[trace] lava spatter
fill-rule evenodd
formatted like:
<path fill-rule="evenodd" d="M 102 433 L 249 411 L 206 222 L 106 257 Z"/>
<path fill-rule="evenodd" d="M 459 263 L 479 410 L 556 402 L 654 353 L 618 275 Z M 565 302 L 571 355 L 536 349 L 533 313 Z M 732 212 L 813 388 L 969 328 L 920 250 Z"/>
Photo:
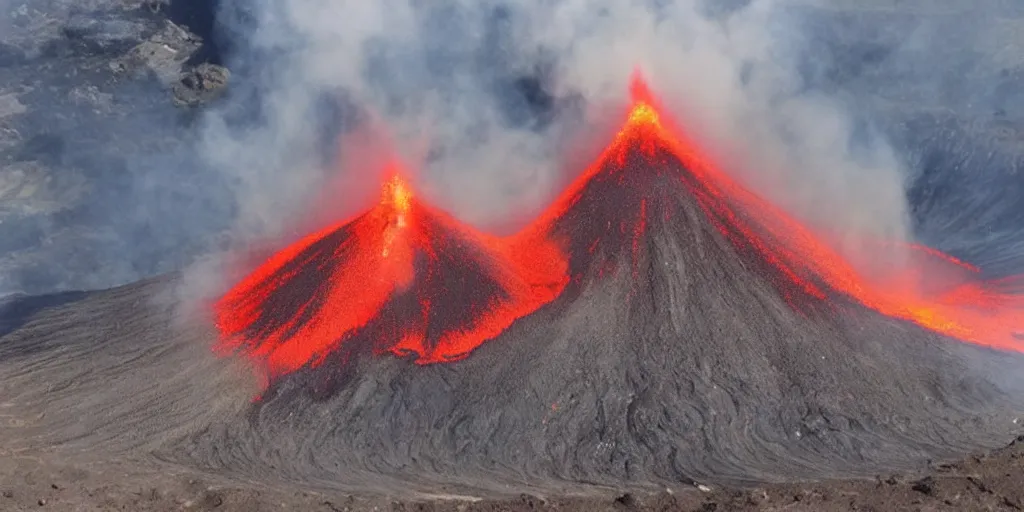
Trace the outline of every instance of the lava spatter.
<path fill-rule="evenodd" d="M 308 365 L 319 366 L 329 354 L 347 344 L 360 344 L 379 354 L 413 355 L 420 364 L 458 360 L 489 339 L 495 337 L 516 320 L 555 298 L 565 284 L 564 259 L 554 244 L 538 243 L 526 248 L 478 232 L 417 198 L 400 172 L 394 171 L 384 184 L 379 204 L 351 220 L 312 234 L 274 255 L 228 292 L 215 305 L 215 321 L 222 335 L 218 348 L 223 354 L 240 350 L 265 365 L 272 378 Z"/>
<path fill-rule="evenodd" d="M 836 307 L 841 301 L 832 300 L 843 296 L 885 315 L 909 321 L 927 329 L 962 340 L 1001 349 L 1024 351 L 1024 342 L 1018 333 L 1024 328 L 1024 297 L 1002 292 L 1003 283 L 982 281 L 978 270 L 933 249 L 913 244 L 883 243 L 907 256 L 905 265 L 866 273 L 829 245 L 826 240 L 777 207 L 744 188 L 715 166 L 694 142 L 666 121 L 653 94 L 637 73 L 631 85 L 633 103 L 623 127 L 596 161 L 523 234 L 537 240 L 552 239 L 567 247 L 574 281 L 579 282 L 588 275 L 600 277 L 631 264 L 635 275 L 645 234 L 655 222 L 679 231 L 684 213 L 677 205 L 679 194 L 690 194 L 724 239 L 768 275 L 791 307 L 811 302 Z"/>

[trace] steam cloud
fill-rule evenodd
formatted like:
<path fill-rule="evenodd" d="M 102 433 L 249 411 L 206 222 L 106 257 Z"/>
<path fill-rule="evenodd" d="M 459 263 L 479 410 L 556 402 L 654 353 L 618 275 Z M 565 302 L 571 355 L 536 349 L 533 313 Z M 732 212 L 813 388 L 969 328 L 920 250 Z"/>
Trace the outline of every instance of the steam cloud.
<path fill-rule="evenodd" d="M 281 218 L 279 204 L 292 204 L 323 178 L 316 169 L 322 164 L 308 145 L 320 136 L 314 114 L 326 95 L 346 92 L 348 101 L 382 117 L 403 156 L 424 173 L 422 186 L 465 220 L 487 225 L 543 205 L 564 181 L 565 161 L 585 162 L 594 152 L 579 141 L 607 139 L 580 132 L 609 124 L 610 107 L 623 102 L 629 76 L 638 66 L 686 127 L 719 151 L 718 157 L 759 190 L 833 229 L 873 230 L 898 239 L 908 235 L 903 171 L 891 148 L 878 137 L 851 148 L 855 125 L 843 104 L 825 95 L 807 92 L 799 69 L 798 19 L 776 0 L 759 0 L 723 13 L 700 1 L 624 2 L 595 0 L 492 2 L 459 1 L 425 4 L 394 0 L 370 3 L 317 0 L 260 3 L 251 13 L 258 28 L 250 41 L 253 53 L 288 55 L 265 86 L 266 121 L 262 129 L 241 136 L 215 121 L 205 131 L 208 153 L 224 166 L 245 169 L 247 217 L 273 223 Z M 552 113 L 528 113 L 546 107 Z"/>
<path fill-rule="evenodd" d="M 198 129 L 184 137 L 171 108 L 142 112 L 112 131 L 126 135 L 156 128 L 186 141 L 172 151 L 132 153 L 127 175 L 105 172 L 93 188 L 103 191 L 84 215 L 96 226 L 114 226 L 113 235 L 86 258 L 94 264 L 53 287 L 98 287 L 118 284 L 186 264 L 193 256 L 253 239 L 299 236 L 309 221 L 309 204 L 327 205 L 319 218 L 336 218 L 363 206 L 376 186 L 374 159 L 396 151 L 417 171 L 417 189 L 465 220 L 491 230 L 508 230 L 540 209 L 608 140 L 631 73 L 639 67 L 680 125 L 704 142 L 730 174 L 843 242 L 846 232 L 874 233 L 897 239 L 913 238 L 907 198 L 908 183 L 919 179 L 928 159 L 918 149 L 923 145 L 942 146 L 950 168 L 963 168 L 961 206 L 950 212 L 937 199 L 913 216 L 928 240 L 969 253 L 982 245 L 982 237 L 960 237 L 960 245 L 937 239 L 935 233 L 973 230 L 972 218 L 1008 219 L 1014 202 L 1004 196 L 987 202 L 1000 180 L 972 181 L 977 168 L 1015 168 L 1019 162 L 993 158 L 1000 152 L 943 131 L 937 140 L 890 140 L 874 123 L 898 109 L 899 96 L 913 105 L 1019 113 L 992 83 L 1007 54 L 987 51 L 1002 40 L 987 17 L 1013 15 L 979 4 L 970 8 L 976 24 L 962 13 L 916 4 L 898 12 L 878 3 L 853 12 L 828 2 L 768 0 L 561 0 L 470 1 L 222 0 L 219 4 L 216 39 L 227 48 L 233 75 L 230 99 L 202 116 Z M 952 36 L 993 58 L 949 56 L 933 44 Z M 390 148 L 381 149 L 384 139 L 353 129 L 370 121 L 389 137 Z M 863 97 L 883 91 L 893 107 L 866 107 Z M 96 146 L 83 141 L 79 159 L 63 156 L 61 165 L 78 166 Z M 54 252 L 42 266 L 68 259 Z M 881 122 L 895 124 L 908 116 L 893 115 Z M 856 16 L 885 18 L 884 26 Z M 216 233 L 230 233 L 229 245 Z"/>

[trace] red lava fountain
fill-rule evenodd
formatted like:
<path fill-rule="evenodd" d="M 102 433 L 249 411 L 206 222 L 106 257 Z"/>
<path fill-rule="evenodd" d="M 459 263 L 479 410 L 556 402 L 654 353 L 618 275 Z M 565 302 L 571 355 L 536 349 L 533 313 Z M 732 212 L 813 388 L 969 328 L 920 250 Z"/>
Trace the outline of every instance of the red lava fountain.
<path fill-rule="evenodd" d="M 380 203 L 355 218 L 310 235 L 274 255 L 221 298 L 215 306 L 215 321 L 222 335 L 218 350 L 225 353 L 241 350 L 263 364 L 272 378 L 308 365 L 319 366 L 330 353 L 351 344 L 368 344 L 374 353 L 413 355 L 420 364 L 458 360 L 558 295 L 566 283 L 564 258 L 553 244 L 541 243 L 525 247 L 477 232 L 447 214 L 419 200 L 397 171 L 384 184 Z"/>
<path fill-rule="evenodd" d="M 625 124 L 595 163 L 576 180 L 526 232 L 536 240 L 553 239 L 573 247 L 586 247 L 590 257 L 611 245 L 620 248 L 631 246 L 635 256 L 639 240 L 652 221 L 667 221 L 672 212 L 661 196 L 673 193 L 673 186 L 685 185 L 685 193 L 692 194 L 720 233 L 742 253 L 753 254 L 773 269 L 782 294 L 791 300 L 795 290 L 818 301 L 844 296 L 880 313 L 911 322 L 938 333 L 998 349 L 1024 351 L 1024 341 L 1018 333 L 1024 328 L 1024 301 L 1021 297 L 999 291 L 1004 283 L 981 281 L 978 270 L 938 251 L 918 245 L 878 244 L 890 250 L 897 248 L 909 254 L 910 264 L 869 276 L 796 219 L 744 188 L 715 166 L 693 141 L 664 118 L 656 100 L 638 73 L 630 86 L 633 101 Z M 613 209 L 595 210 L 601 201 L 587 201 L 588 194 L 599 194 L 606 198 L 618 196 Z M 581 220 L 589 218 L 592 228 L 580 229 Z M 579 281 L 580 265 L 570 264 Z M 940 283 L 950 276 L 958 277 L 954 283 Z M 605 263 L 617 264 L 613 256 Z"/>

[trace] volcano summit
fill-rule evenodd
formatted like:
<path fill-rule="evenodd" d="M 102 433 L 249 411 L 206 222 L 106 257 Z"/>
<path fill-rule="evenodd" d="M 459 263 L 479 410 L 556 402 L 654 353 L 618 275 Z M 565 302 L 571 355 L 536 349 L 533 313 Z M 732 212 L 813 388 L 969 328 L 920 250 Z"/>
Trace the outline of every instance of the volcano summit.
<path fill-rule="evenodd" d="M 414 354 L 419 364 L 461 359 L 482 342 L 497 335 L 517 319 L 553 299 L 565 285 L 563 259 L 551 243 L 532 244 L 528 249 L 478 233 L 415 198 L 407 182 L 394 170 L 384 186 L 380 204 L 352 220 L 309 236 L 271 258 L 218 302 L 216 321 L 224 337 L 220 349 L 226 353 L 242 345 L 249 355 L 265 362 L 270 375 L 275 377 L 307 365 L 318 366 L 331 351 L 352 355 L 364 346 L 375 353 Z"/>

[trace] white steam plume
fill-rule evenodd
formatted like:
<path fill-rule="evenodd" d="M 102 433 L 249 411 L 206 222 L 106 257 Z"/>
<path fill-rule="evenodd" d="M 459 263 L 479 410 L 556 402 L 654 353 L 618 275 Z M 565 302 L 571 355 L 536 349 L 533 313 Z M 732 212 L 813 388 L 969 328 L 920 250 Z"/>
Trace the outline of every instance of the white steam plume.
<path fill-rule="evenodd" d="M 606 108 L 625 101 L 629 74 L 638 67 L 687 129 L 706 137 L 735 176 L 804 217 L 832 230 L 866 230 L 902 239 L 908 235 L 902 170 L 889 146 L 877 139 L 867 148 L 851 149 L 852 122 L 840 101 L 803 91 L 797 70 L 798 20 L 779 0 L 757 0 L 728 14 L 710 14 L 702 1 L 541 0 L 504 2 L 460 0 L 442 2 L 313 0 L 284 0 L 249 4 L 256 27 L 248 49 L 263 54 L 287 53 L 284 64 L 262 85 L 266 118 L 260 129 L 239 134 L 213 119 L 206 132 L 208 154 L 224 166 L 243 170 L 243 219 L 258 231 L 272 228 L 326 179 L 310 147 L 317 125 L 309 120 L 325 91 L 345 91 L 353 102 L 382 117 L 412 165 L 425 166 L 422 188 L 465 220 L 486 225 L 543 205 L 564 181 L 562 161 L 581 158 L 565 148 L 583 132 L 606 123 Z M 556 98 L 582 98 L 542 129 L 530 129 L 508 121 L 496 84 L 536 72 L 543 67 L 547 90 Z M 356 167 L 336 172 L 357 173 Z"/>

